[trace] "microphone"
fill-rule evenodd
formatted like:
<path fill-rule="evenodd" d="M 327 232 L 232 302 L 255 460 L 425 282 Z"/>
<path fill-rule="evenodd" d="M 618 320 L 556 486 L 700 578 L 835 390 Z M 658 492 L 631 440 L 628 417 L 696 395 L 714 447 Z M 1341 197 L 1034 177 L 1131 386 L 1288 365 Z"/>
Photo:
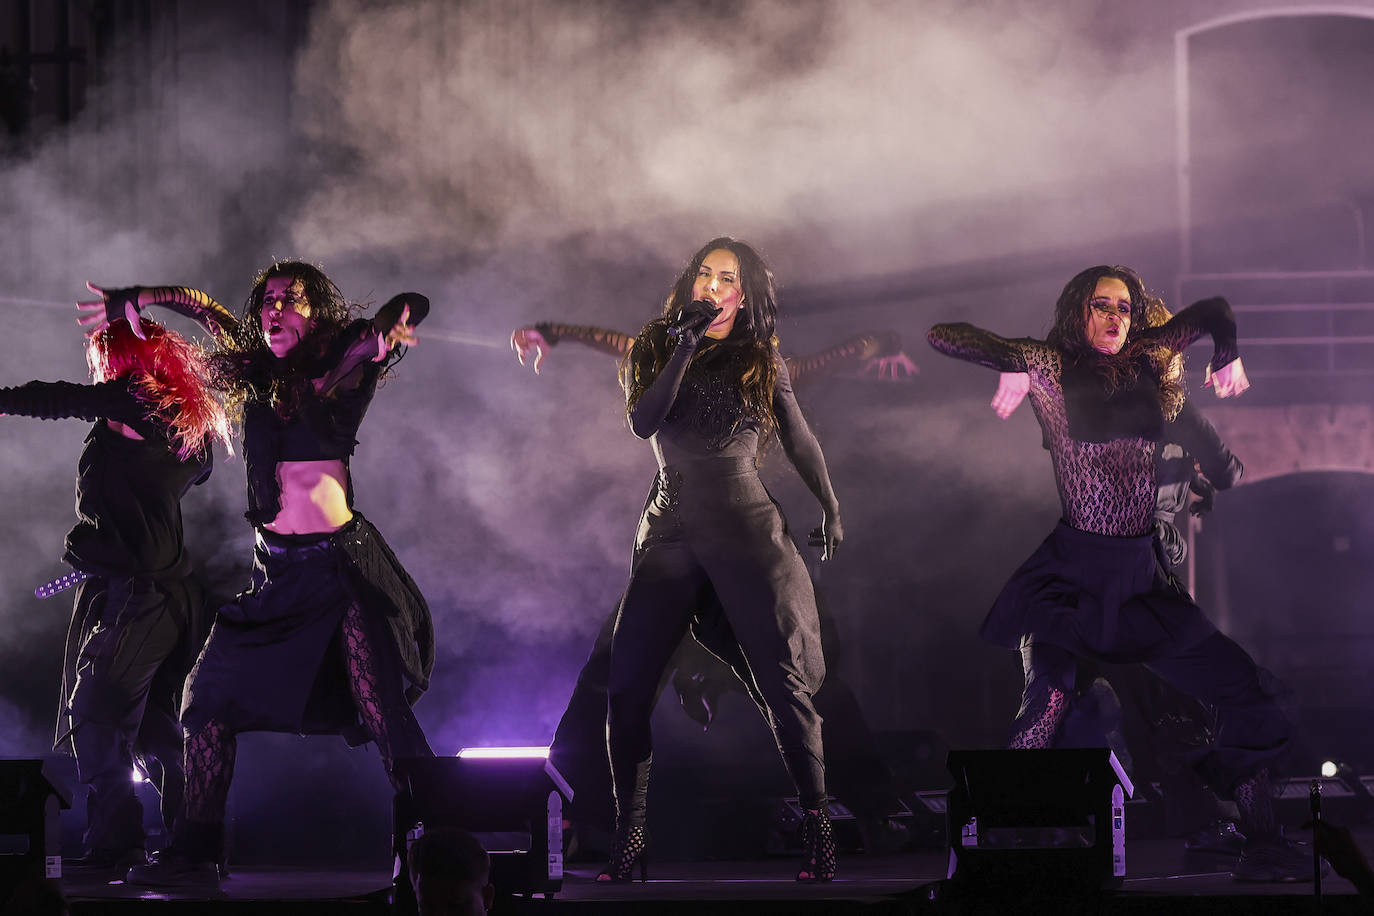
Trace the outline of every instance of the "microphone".
<path fill-rule="evenodd" d="M 723 309 L 708 300 L 701 299 L 693 301 L 689 306 L 682 309 L 679 320 L 668 328 L 668 336 L 676 339 L 686 332 L 698 330 L 711 323 L 720 313 Z"/>

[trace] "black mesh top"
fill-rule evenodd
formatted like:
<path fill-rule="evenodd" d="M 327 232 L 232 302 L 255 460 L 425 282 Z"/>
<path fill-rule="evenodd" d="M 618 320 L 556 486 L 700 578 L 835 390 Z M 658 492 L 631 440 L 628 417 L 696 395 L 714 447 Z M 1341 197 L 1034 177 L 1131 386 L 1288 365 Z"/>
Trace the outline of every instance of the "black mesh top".
<path fill-rule="evenodd" d="M 1080 530 L 1112 536 L 1142 536 L 1153 530 L 1156 500 L 1155 456 L 1164 420 L 1158 396 L 1158 380 L 1145 364 L 1133 384 L 1109 393 L 1097 376 L 1090 358 L 1066 368 L 1064 353 L 1041 340 L 1007 339 L 965 323 L 935 325 L 927 336 L 933 348 L 942 353 L 1004 372 L 1027 372 L 1030 377 L 1029 398 L 1049 448 L 1065 522 Z M 1235 319 L 1225 299 L 1207 299 L 1183 310 L 1163 325 L 1138 332 L 1130 340 L 1147 339 L 1170 351 L 1179 352 L 1206 333 L 1214 339 L 1213 367 L 1219 369 L 1237 358 Z"/>

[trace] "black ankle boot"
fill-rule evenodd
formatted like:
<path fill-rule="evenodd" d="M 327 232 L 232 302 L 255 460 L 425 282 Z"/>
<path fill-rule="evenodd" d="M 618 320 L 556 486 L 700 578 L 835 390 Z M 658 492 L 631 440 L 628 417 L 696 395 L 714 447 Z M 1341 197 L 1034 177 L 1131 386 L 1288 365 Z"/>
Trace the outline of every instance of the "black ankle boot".
<path fill-rule="evenodd" d="M 800 830 L 804 858 L 796 877 L 798 881 L 828 882 L 835 878 L 837 869 L 837 857 L 830 819 L 824 810 L 812 811 L 808 810 L 803 819 Z"/>
<path fill-rule="evenodd" d="M 126 881 L 131 884 L 167 887 L 217 887 L 221 879 L 220 863 L 223 858 L 223 823 L 208 824 L 184 820 L 178 823 L 171 846 L 153 854 L 147 864 L 136 865 L 127 872 Z"/>
<path fill-rule="evenodd" d="M 646 854 L 648 839 L 644 825 L 635 825 L 617 831 L 608 864 L 597 877 L 597 881 L 623 883 L 631 881 L 636 862 L 638 862 L 641 882 L 647 882 L 647 869 Z"/>

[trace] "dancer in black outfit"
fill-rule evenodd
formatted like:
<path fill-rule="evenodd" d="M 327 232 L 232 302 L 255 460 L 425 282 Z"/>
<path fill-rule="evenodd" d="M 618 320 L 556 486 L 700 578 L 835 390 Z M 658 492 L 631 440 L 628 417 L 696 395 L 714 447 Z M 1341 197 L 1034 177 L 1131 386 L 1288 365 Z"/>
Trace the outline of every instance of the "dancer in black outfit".
<path fill-rule="evenodd" d="M 617 834 L 610 863 L 599 879 L 627 881 L 644 854 L 647 789 L 651 757 L 650 714 L 666 663 L 712 592 L 766 707 L 778 746 L 807 813 L 803 827 L 807 851 L 798 880 L 830 880 L 835 874 L 834 846 L 825 809 L 824 761 L 818 716 L 811 699 L 825 675 L 814 597 L 806 570 L 777 507 L 758 478 L 755 461 L 761 439 L 775 429 L 788 456 L 822 506 L 823 560 L 831 556 L 843 537 L 838 508 L 821 452 L 795 401 L 787 371 L 773 341 L 777 303 L 771 273 L 751 246 L 723 237 L 702 247 L 676 283 L 661 317 L 647 324 L 621 370 L 631 430 L 651 440 L 660 469 L 641 517 L 630 578 L 612 637 L 608 717 L 608 740 L 617 807 Z"/>
<path fill-rule="evenodd" d="M 827 750 L 828 789 L 857 817 L 866 852 L 895 851 L 906 839 L 906 830 L 888 817 L 899 803 L 893 776 L 882 757 L 851 687 L 837 674 L 835 625 L 818 591 L 817 600 L 827 675 L 813 702 L 822 719 L 822 738 Z M 549 752 L 550 759 L 577 791 L 568 815 L 576 822 L 598 828 L 610 827 L 614 805 L 605 738 L 605 728 L 611 644 L 618 604 L 601 626 L 555 732 Z M 669 666 L 682 710 L 705 728 L 712 723 L 722 693 L 737 686 L 766 711 L 728 628 L 708 628 L 698 622 L 676 650 Z M 785 358 L 794 390 L 847 369 L 894 380 L 916 374 L 917 368 L 902 350 L 900 338 L 894 331 L 862 333 L 811 355 Z M 531 357 L 537 374 L 553 346 L 570 341 L 609 355 L 626 357 L 636 338 L 604 327 L 541 322 L 515 329 L 510 342 L 522 365 Z M 701 609 L 703 620 L 720 620 L 720 609 L 712 593 L 710 607 Z"/>
<path fill-rule="evenodd" d="M 1064 516 L 1048 539 L 1012 577 L 985 620 L 981 632 L 989 642 L 1021 650 L 1026 684 L 1010 747 L 1049 747 L 1072 699 L 1078 657 L 1114 663 L 1141 662 L 1180 691 L 1219 707 L 1219 725 L 1214 746 L 1196 762 L 1202 776 L 1221 795 L 1235 798 L 1249 839 L 1235 875 L 1246 880 L 1300 879 L 1304 854 L 1283 841 L 1274 819 L 1267 767 L 1286 749 L 1291 728 L 1262 685 L 1255 663 L 1237 644 L 1219 632 L 1162 568 L 1154 545 L 1155 455 L 1166 417 L 1175 415 L 1182 402 L 1182 386 L 1168 380 L 1167 363 L 1205 332 L 1214 338 L 1211 383 L 1221 397 L 1238 395 L 1249 386 L 1236 347 L 1234 316 L 1224 299 L 1200 301 L 1159 327 L 1144 327 L 1145 290 L 1137 274 L 1126 268 L 1101 266 L 1083 271 L 1068 283 L 1058 301 L 1049 340 L 1006 339 L 966 324 L 936 325 L 928 337 L 938 351 L 1005 372 L 1029 372 L 1031 402 L 1049 447 Z"/>
<path fill-rule="evenodd" d="M 219 880 L 226 804 L 239 732 L 255 730 L 344 735 L 352 743 L 376 740 L 389 776 L 395 757 L 432 754 L 410 706 L 427 686 L 434 659 L 432 623 L 421 593 L 373 526 L 354 510 L 349 463 L 359 427 L 381 376 L 397 357 L 400 346 L 415 343 L 410 308 L 427 309 L 429 303 L 415 293 L 396 297 L 371 320 L 348 321 L 353 309 L 323 271 L 303 262 L 277 262 L 258 275 L 239 321 L 205 293 L 184 287 L 113 289 L 88 306 L 92 324 L 156 303 L 193 317 L 219 337 L 220 349 L 211 357 L 213 371 L 242 417 L 249 504 L 246 517 L 258 528 L 251 587 L 219 610 L 206 644 L 187 682 L 181 721 L 186 734 L 186 794 L 171 846 L 129 873 L 130 882 L 155 885 L 212 884 Z"/>
<path fill-rule="evenodd" d="M 1139 783 L 1141 770 L 1134 769 L 1122 734 L 1123 704 L 1133 710 L 1133 719 L 1147 726 L 1147 733 L 1130 744 L 1150 744 L 1163 801 L 1165 825 L 1169 835 L 1184 837 L 1186 851 L 1239 857 L 1244 839 L 1189 763 L 1189 757 L 1212 741 L 1215 716 L 1209 707 L 1169 686 L 1142 666 L 1113 666 L 1107 678 L 1093 664 L 1082 664 L 1076 700 L 1089 695 L 1095 702 L 1073 704 L 1056 739 L 1056 746 L 1097 746 L 1108 740 Z M 1187 508 L 1190 514 L 1199 516 L 1211 511 L 1216 490 L 1227 490 L 1239 481 L 1244 469 L 1214 428 L 1189 400 L 1184 400 L 1176 417 L 1166 423 L 1155 459 L 1156 480 L 1155 535 L 1162 566 L 1180 592 L 1187 588 L 1175 573 L 1187 557 L 1187 540 L 1175 524 L 1177 514 Z M 1030 387 L 1027 373 L 1002 373 L 992 407 L 1005 420 L 1020 405 Z M 1160 298 L 1147 296 L 1143 319 L 1151 327 L 1165 324 L 1172 316 Z M 1175 354 L 1164 370 L 1169 382 L 1183 379 L 1183 354 Z"/>
<path fill-rule="evenodd" d="M 69 865 L 118 874 L 145 860 L 143 814 L 131 777 L 135 757 L 160 791 L 164 821 L 170 829 L 182 794 L 182 741 L 176 714 L 181 685 L 209 626 L 184 545 L 180 498 L 208 477 L 212 466 L 211 440 L 229 444 L 226 414 L 208 387 L 202 352 L 181 336 L 145 319 L 138 334 L 122 319 L 89 337 L 86 354 L 94 384 L 34 381 L 20 387 L 0 389 L 0 413 L 49 419 L 78 418 L 94 422 L 77 466 L 77 524 L 67 536 L 63 561 L 85 577 L 79 583 L 68 633 L 55 746 L 73 751 L 82 780 L 90 786 L 83 856 Z"/>

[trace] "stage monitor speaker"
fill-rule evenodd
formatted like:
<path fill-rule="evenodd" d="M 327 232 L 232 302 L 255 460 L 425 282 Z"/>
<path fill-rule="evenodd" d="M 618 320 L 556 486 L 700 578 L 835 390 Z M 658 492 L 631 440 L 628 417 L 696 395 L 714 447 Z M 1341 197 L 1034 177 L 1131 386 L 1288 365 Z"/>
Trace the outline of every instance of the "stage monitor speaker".
<path fill-rule="evenodd" d="M 501 893 L 551 896 L 561 889 L 563 874 L 562 826 L 564 802 L 573 798 L 573 790 L 545 756 L 491 756 L 397 758 L 394 772 L 405 787 L 395 796 L 393 809 L 394 847 L 397 856 L 396 887 L 398 903 L 411 895 L 404 859 L 410 843 L 425 830 L 440 826 L 456 826 L 475 834 L 492 859 L 492 882 Z"/>
<path fill-rule="evenodd" d="M 61 844 L 60 811 L 71 807 L 72 795 L 46 762 L 38 759 L 2 759 L 0 763 L 0 888 L 7 888 L 29 879 L 57 879 L 61 877 Z"/>
<path fill-rule="evenodd" d="M 948 797 L 949 877 L 957 884 L 1008 893 L 1120 887 L 1125 874 L 1124 800 L 1133 793 L 1133 785 L 1112 752 L 1106 748 L 951 751 L 947 766 L 955 781 Z"/>

